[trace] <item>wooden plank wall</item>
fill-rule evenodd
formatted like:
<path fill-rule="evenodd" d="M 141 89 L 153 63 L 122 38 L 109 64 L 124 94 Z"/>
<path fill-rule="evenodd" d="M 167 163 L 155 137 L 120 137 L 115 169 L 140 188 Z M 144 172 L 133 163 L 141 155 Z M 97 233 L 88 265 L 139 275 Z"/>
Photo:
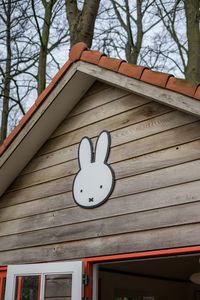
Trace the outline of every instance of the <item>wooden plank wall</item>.
<path fill-rule="evenodd" d="M 0 201 L 0 265 L 15 263 L 25 263 L 76 259 L 93 256 L 175 247 L 188 246 L 200 244 L 199 236 L 200 226 L 200 122 L 197 118 L 172 109 L 168 107 L 101 83 L 97 82 L 60 126 L 18 177 Z M 115 172 L 116 182 L 114 190 L 108 201 L 103 205 L 94 209 L 82 209 L 74 203 L 71 192 L 73 179 L 78 169 L 77 152 L 79 140 L 87 134 L 95 143 L 98 134 L 105 129 L 111 132 L 112 146 L 109 161 Z"/>

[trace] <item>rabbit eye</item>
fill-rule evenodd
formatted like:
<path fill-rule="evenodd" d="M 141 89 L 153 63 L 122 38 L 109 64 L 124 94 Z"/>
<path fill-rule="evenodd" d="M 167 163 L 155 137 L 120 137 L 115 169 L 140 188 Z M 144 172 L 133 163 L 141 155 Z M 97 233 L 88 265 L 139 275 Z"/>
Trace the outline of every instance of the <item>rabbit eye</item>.
<path fill-rule="evenodd" d="M 80 192 L 82 193 L 83 191 L 81 188 Z"/>
<path fill-rule="evenodd" d="M 101 190 L 103 186 L 101 184 L 100 186 Z"/>

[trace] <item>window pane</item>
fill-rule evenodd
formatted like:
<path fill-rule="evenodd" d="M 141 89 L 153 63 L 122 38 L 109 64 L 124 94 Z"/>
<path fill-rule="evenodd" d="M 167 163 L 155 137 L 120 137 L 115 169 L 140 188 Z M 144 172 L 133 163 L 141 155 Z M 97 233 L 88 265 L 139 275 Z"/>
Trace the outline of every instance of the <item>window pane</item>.
<path fill-rule="evenodd" d="M 71 300 L 71 295 L 72 279 L 72 275 L 66 275 L 61 274 L 57 275 L 47 275 L 45 278 L 45 300 L 52 300 L 56 299 L 67 300 Z"/>
<path fill-rule="evenodd" d="M 39 292 L 39 280 L 40 276 L 17 276 L 16 281 L 16 285 L 15 300 L 38 300 Z"/>

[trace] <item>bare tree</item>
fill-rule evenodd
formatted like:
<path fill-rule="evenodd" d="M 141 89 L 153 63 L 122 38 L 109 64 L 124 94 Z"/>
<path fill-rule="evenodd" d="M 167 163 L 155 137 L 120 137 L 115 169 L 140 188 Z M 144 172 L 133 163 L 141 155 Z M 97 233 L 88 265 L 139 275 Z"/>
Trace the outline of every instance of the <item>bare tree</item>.
<path fill-rule="evenodd" d="M 3 103 L 2 105 L 1 124 L 1 132 L 0 145 L 5 138 L 7 134 L 8 126 L 8 119 L 9 113 L 17 104 L 24 115 L 25 111 L 21 102 L 21 97 L 19 97 L 18 90 L 13 94 L 13 90 L 18 84 L 15 78 L 22 70 L 22 64 L 23 66 L 23 72 L 27 69 L 26 50 L 26 46 L 22 44 L 17 45 L 18 41 L 20 44 L 27 22 L 24 18 L 24 13 L 28 6 L 28 1 L 26 4 L 22 4 L 22 1 L 10 0 L 6 1 L 2 0 L 0 7 L 0 23 L 1 27 L 0 38 L 1 51 L 0 66 L 0 78 L 2 82 L 1 84 L 0 97 Z M 27 94 L 27 91 L 23 91 L 23 93 Z"/>
<path fill-rule="evenodd" d="M 78 4 L 79 1 L 75 0 L 66 0 L 66 12 L 69 25 L 70 33 L 70 43 L 71 47 L 78 42 L 82 42 L 86 43 L 89 48 L 90 46 L 91 48 L 94 31 L 94 26 L 96 19 L 100 2 L 100 0 L 86 0 L 84 1 L 82 9 L 79 9 Z"/>
<path fill-rule="evenodd" d="M 3 74 L 4 72 L 3 83 L 4 87 L 2 88 L 3 104 L 2 118 L 1 125 L 1 139 L 0 144 L 2 144 L 7 134 L 7 124 L 9 109 L 9 99 L 10 91 L 11 71 L 11 54 L 12 56 L 11 49 L 11 0 L 8 0 L 7 5 L 4 1 L 2 2 L 3 6 L 3 10 L 5 13 L 5 15 L 1 14 L 1 18 L 3 21 L 6 27 L 6 63 L 5 72 L 2 71 Z"/>
<path fill-rule="evenodd" d="M 46 74 L 47 56 L 49 52 L 48 46 L 49 40 L 50 30 L 53 20 L 53 10 L 54 6 L 58 0 L 52 0 L 48 1 L 44 0 L 37 2 L 33 0 L 31 0 L 35 28 L 39 39 L 40 49 L 39 51 L 38 68 L 36 77 L 37 81 L 37 86 L 38 96 L 45 89 L 46 85 Z M 36 11 L 36 5 L 41 5 L 42 4 L 44 13 L 43 17 L 39 15 L 39 17 Z M 58 45 L 66 36 L 67 35 L 64 35 L 55 42 Z M 41 20 L 42 18 L 42 26 L 40 26 Z"/>
<path fill-rule="evenodd" d="M 188 42 L 187 57 L 187 65 L 185 69 L 185 76 L 186 78 L 191 80 L 200 81 L 200 1 L 198 0 L 185 0 L 184 3 L 185 12 L 186 16 L 187 28 L 187 38 Z"/>
<path fill-rule="evenodd" d="M 0 68 L 0 79 L 2 83 L 0 87 L 0 96 L 3 101 L 0 101 L 1 117 L 1 144 L 8 133 L 17 123 L 21 116 L 34 101 L 36 94 L 36 89 L 39 95 L 46 86 L 46 80 L 48 83 L 64 61 L 57 51 L 69 42 L 69 33 L 65 13 L 65 2 L 62 0 L 53 0 L 49 1 L 43 0 L 30 0 L 26 1 L 20 0 L 3 0 L 0 6 L 0 43 L 1 47 Z M 67 50 L 65 58 L 67 60 Z"/>
<path fill-rule="evenodd" d="M 120 39 L 123 36 L 122 48 L 124 43 L 125 57 L 129 63 L 138 64 L 138 59 L 142 49 L 144 37 L 161 21 L 156 14 L 153 14 L 153 8 L 154 0 L 145 0 L 143 1 L 139 0 L 135 1 L 123 0 L 110 0 L 112 4 L 115 14 L 120 25 L 117 30 L 121 32 L 121 37 L 119 32 Z"/>
<path fill-rule="evenodd" d="M 188 79 L 200 81 L 200 24 L 199 0 L 93 0 L 2 0 L 0 6 L 0 103 L 0 108 L 2 112 L 1 125 L 1 138 L 0 143 L 2 143 L 7 133 L 9 120 L 16 124 L 20 114 L 24 114 L 32 100 L 45 89 L 46 85 L 67 57 L 67 48 L 71 47 L 76 43 L 81 41 L 90 46 L 95 43 L 95 48 L 111 56 L 115 56 L 125 59 L 130 63 L 144 65 L 156 70 L 175 73 L 176 76 L 184 75 Z M 59 55 L 58 48 L 61 53 L 66 53 L 64 60 L 63 55 Z"/>
<path fill-rule="evenodd" d="M 161 18 L 165 28 L 171 38 L 172 42 L 168 41 L 168 50 L 166 53 L 162 53 L 162 55 L 167 56 L 170 61 L 183 73 L 186 79 L 191 80 L 200 81 L 200 26 L 199 28 L 200 20 L 200 0 L 177 0 L 175 1 L 157 0 L 156 4 L 160 18 Z"/>

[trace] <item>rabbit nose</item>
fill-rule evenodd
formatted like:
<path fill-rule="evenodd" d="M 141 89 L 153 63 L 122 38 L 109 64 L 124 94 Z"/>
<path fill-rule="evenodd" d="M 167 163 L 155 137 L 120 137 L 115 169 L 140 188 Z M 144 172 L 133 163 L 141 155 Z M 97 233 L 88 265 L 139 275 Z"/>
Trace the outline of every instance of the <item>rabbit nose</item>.
<path fill-rule="evenodd" d="M 89 198 L 89 202 L 93 202 L 94 200 L 94 198 Z"/>

